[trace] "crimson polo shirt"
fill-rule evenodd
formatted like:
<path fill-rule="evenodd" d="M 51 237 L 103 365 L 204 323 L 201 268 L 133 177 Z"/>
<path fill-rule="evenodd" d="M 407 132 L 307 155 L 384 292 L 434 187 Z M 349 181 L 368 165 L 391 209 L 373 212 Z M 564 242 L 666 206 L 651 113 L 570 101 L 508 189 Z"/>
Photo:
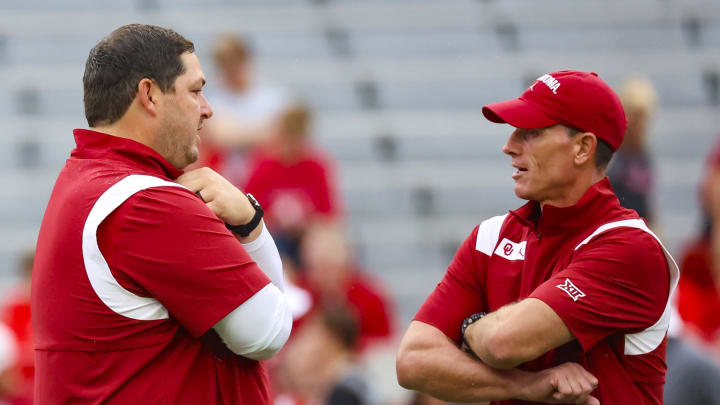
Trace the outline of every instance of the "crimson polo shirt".
<path fill-rule="evenodd" d="M 226 227 L 195 194 L 171 181 L 182 173 L 150 148 L 134 141 L 88 130 L 75 129 L 76 146 L 59 175 L 44 216 L 38 239 L 32 282 L 32 304 L 36 359 L 35 397 L 38 403 L 129 404 L 267 404 L 271 401 L 267 376 L 261 363 L 235 355 L 223 345 L 212 326 L 270 282 Z"/>
<path fill-rule="evenodd" d="M 320 151 L 307 144 L 295 162 L 287 163 L 277 153 L 273 153 L 260 149 L 251 157 L 248 178 L 244 190 L 257 198 L 265 210 L 267 216 L 266 220 L 271 229 L 279 216 L 296 216 L 298 220 L 306 220 L 319 215 L 336 218 L 342 214 L 342 203 L 336 188 L 336 177 L 334 163 Z"/>
<path fill-rule="evenodd" d="M 538 371 L 569 361 L 578 362 L 599 379 L 599 386 L 593 394 L 603 403 L 617 405 L 662 404 L 665 371 L 665 337 L 669 320 L 668 298 L 677 281 L 677 267 L 660 243 L 634 211 L 622 208 L 606 177 L 591 187 L 574 206 L 562 208 L 546 205 L 540 213 L 538 202 L 531 202 L 507 215 L 491 218 L 478 225 L 458 250 L 444 277 L 419 310 L 415 319 L 438 328 L 459 345 L 461 341 L 460 328 L 463 319 L 476 312 L 492 312 L 507 304 L 530 297 L 542 300 L 558 314 L 577 339 L 521 366 L 523 370 Z M 495 402 L 495 404 L 521 404 L 526 402 L 512 400 Z"/>

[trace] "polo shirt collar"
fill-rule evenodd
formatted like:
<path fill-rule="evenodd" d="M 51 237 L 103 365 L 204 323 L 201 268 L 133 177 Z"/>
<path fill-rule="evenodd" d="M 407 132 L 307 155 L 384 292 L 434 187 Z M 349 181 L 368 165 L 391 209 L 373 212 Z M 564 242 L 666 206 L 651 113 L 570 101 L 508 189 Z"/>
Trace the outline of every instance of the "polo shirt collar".
<path fill-rule="evenodd" d="M 73 132 L 77 147 L 71 152 L 71 157 L 80 158 L 94 158 L 128 161 L 153 173 L 173 180 L 182 175 L 183 171 L 177 169 L 153 149 L 134 140 L 114 136 L 101 132 L 85 129 L 74 129 Z"/>
<path fill-rule="evenodd" d="M 573 229 L 583 229 L 595 223 L 617 214 L 622 208 L 617 197 L 612 189 L 609 179 L 605 177 L 589 188 L 576 204 L 568 207 L 558 207 L 546 204 L 540 213 L 539 202 L 531 201 L 518 209 L 510 212 L 527 224 L 534 227 L 542 234 L 547 234 L 567 232 Z"/>

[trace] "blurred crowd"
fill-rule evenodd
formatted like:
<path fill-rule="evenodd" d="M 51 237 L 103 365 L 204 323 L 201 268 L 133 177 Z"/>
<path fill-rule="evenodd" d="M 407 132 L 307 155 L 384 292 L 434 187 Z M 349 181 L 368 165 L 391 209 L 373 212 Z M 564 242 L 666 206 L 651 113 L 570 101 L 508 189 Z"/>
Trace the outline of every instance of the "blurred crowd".
<path fill-rule="evenodd" d="M 281 253 L 295 321 L 291 338 L 279 356 L 268 362 L 277 405 L 364 404 L 434 404 L 443 403 L 418 394 L 389 397 L 382 387 L 389 374 L 378 376 L 371 373 L 373 362 L 387 362 L 394 354 L 398 332 L 405 328 L 399 325 L 392 298 L 382 284 L 358 264 L 348 232 L 335 161 L 313 141 L 313 109 L 281 85 L 265 78 L 254 68 L 252 49 L 242 37 L 229 34 L 218 39 L 212 53 L 222 86 L 207 97 L 216 112 L 205 128 L 199 166 L 209 166 L 258 199 L 266 213 L 265 219 Z M 668 346 L 666 405 L 720 403 L 720 228 L 720 137 L 708 157 L 700 191 L 703 224 L 678 257 L 682 273 L 675 301 L 676 313 Z M 651 82 L 641 77 L 630 77 L 619 90 L 629 123 L 625 140 L 611 162 L 609 178 L 623 205 L 637 211 L 658 234 L 663 234 L 653 208 L 654 169 L 650 150 L 652 121 L 659 101 Z M 33 255 L 30 249 L 18 267 L 23 280 L 0 303 L 0 404 L 32 404 L 33 356 L 29 298 Z"/>

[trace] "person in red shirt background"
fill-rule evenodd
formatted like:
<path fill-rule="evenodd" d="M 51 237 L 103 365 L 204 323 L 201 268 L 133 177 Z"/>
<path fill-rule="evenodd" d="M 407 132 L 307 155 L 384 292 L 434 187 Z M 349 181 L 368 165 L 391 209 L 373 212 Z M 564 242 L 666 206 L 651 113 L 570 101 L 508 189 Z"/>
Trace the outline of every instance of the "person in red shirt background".
<path fill-rule="evenodd" d="M 245 191 L 252 194 L 263 206 L 268 227 L 272 231 L 281 254 L 298 264 L 299 260 L 298 247 L 305 229 L 317 221 L 332 222 L 340 220 L 343 214 L 342 204 L 338 190 L 335 164 L 328 155 L 311 142 L 310 136 L 312 116 L 310 109 L 304 104 L 296 104 L 283 112 L 277 121 L 271 136 L 267 142 L 257 147 L 250 157 L 247 183 L 241 186 Z"/>
<path fill-rule="evenodd" d="M 355 313 L 359 326 L 357 347 L 358 351 L 362 351 L 376 344 L 389 343 L 393 337 L 395 316 L 393 303 L 380 283 L 355 265 L 346 238 L 339 227 L 318 224 L 309 228 L 303 238 L 301 245 L 301 255 L 303 267 L 300 285 L 310 292 L 313 299 L 313 311 L 324 307 L 340 305 L 346 306 Z"/>
<path fill-rule="evenodd" d="M 226 177 L 235 184 L 242 184 L 246 179 L 247 159 L 252 150 L 271 136 L 272 127 L 279 116 L 290 105 L 291 96 L 288 90 L 283 86 L 263 78 L 255 68 L 253 50 L 247 37 L 227 33 L 216 39 L 212 51 L 213 60 L 219 74 L 219 87 L 208 94 L 208 98 L 212 103 L 215 114 L 214 119 L 208 122 L 204 130 L 204 138 L 198 161 L 193 167 L 209 167 Z"/>
<path fill-rule="evenodd" d="M 279 378 L 282 382 L 281 394 L 276 399 L 276 405 L 376 405 L 380 404 L 361 362 L 358 350 L 359 324 L 355 311 L 341 303 L 328 303 L 315 310 L 305 321 L 302 328 L 296 334 L 284 354 Z"/>
<path fill-rule="evenodd" d="M 4 392 L 0 387 L 0 399 L 4 400 L 13 405 L 33 404 L 34 364 L 33 335 L 31 324 L 31 310 L 30 295 L 31 279 L 34 256 L 33 250 L 28 250 L 22 254 L 20 265 L 20 272 L 21 280 L 14 288 L 9 291 L 0 303 L 0 323 L 4 323 L 13 334 L 17 347 L 17 355 L 15 360 L 0 378 L 0 380 L 6 380 L 7 384 L 0 383 L 10 388 Z"/>
<path fill-rule="evenodd" d="M 700 199 L 703 216 L 703 227 L 699 236 L 687 243 L 681 262 L 682 275 L 678 285 L 677 301 L 678 311 L 683 319 L 686 332 L 710 347 L 715 353 L 716 360 L 720 362 L 720 291 L 720 233 L 720 138 L 718 138 L 705 163 L 706 170 L 700 184 Z"/>

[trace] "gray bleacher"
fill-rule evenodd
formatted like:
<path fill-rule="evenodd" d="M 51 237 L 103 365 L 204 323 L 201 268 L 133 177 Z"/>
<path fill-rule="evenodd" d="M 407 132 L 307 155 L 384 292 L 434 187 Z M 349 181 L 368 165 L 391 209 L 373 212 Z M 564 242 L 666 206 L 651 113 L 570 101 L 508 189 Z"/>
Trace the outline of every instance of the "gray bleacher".
<path fill-rule="evenodd" d="M 664 238 L 677 255 L 684 241 L 698 229 L 697 185 L 702 172 L 702 162 L 716 135 L 720 66 L 720 5 L 710 0 L 577 1 L 573 0 L 453 0 L 353 1 L 345 0 L 203 1 L 137 0 L 129 2 L 5 0 L 0 5 L 0 117 L 5 125 L 0 144 L 0 292 L 13 281 L 18 250 L 33 243 L 53 181 L 73 145 L 70 129 L 84 126 L 81 80 L 85 58 L 91 46 L 115 27 L 132 21 L 170 26 L 193 40 L 213 85 L 209 50 L 215 36 L 226 31 L 247 34 L 258 56 L 257 66 L 263 75 L 285 84 L 317 108 L 316 140 L 337 157 L 353 241 L 363 266 L 390 283 L 403 319 L 407 320 L 441 276 L 455 248 L 479 221 L 523 203 L 512 194 L 509 160 L 499 152 L 510 128 L 485 122 L 479 111 L 483 104 L 517 96 L 529 81 L 546 72 L 566 68 L 596 71 L 614 87 L 634 72 L 647 75 L 657 87 L 662 102 L 653 127 L 651 143 L 657 169 L 656 204 Z"/>

